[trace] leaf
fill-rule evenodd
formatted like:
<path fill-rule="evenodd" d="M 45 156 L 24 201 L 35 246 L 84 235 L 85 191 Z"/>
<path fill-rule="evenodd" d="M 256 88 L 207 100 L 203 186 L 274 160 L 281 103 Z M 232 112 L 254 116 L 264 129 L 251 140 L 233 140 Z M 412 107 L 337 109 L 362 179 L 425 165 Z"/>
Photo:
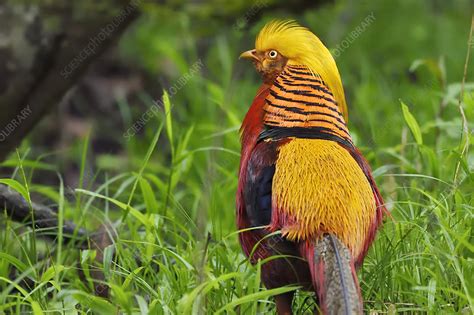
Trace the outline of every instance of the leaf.
<path fill-rule="evenodd" d="M 25 186 L 24 186 L 20 183 L 17 181 L 13 179 L 0 179 L 0 183 L 8 186 L 16 191 L 21 194 L 24 199 L 29 203 L 31 203 L 29 196 L 29 194 Z"/>
<path fill-rule="evenodd" d="M 436 289 L 437 283 L 436 279 L 430 279 L 427 290 L 428 296 L 428 305 L 429 309 L 433 309 L 433 308 L 435 305 Z"/>
<path fill-rule="evenodd" d="M 40 161 L 23 160 L 21 165 L 25 168 L 31 168 L 37 170 L 43 170 L 52 171 L 54 172 L 58 170 L 57 166 L 51 165 L 44 163 L 38 162 Z M 18 161 L 16 160 L 11 159 L 3 162 L 0 164 L 4 167 L 17 167 L 18 165 Z"/>
<path fill-rule="evenodd" d="M 429 169 L 430 173 L 433 177 L 438 177 L 439 175 L 439 163 L 436 154 L 432 148 L 428 146 L 424 145 L 423 145 L 419 147 L 419 149 L 425 165 L 430 168 Z"/>
<path fill-rule="evenodd" d="M 84 292 L 79 291 L 75 291 L 73 295 L 75 299 L 77 299 L 85 308 L 89 307 L 93 311 L 98 314 L 117 314 L 117 308 L 106 300 L 102 298 L 91 295 Z"/>
<path fill-rule="evenodd" d="M 141 272 L 144 268 L 143 266 L 137 268 L 127 275 L 127 276 L 122 285 L 122 289 L 125 290 L 126 290 L 131 283 L 135 276 Z"/>
<path fill-rule="evenodd" d="M 86 249 L 81 251 L 81 264 L 84 264 L 90 260 L 92 261 L 94 260 L 96 255 L 96 252 L 97 251 L 93 250 Z"/>
<path fill-rule="evenodd" d="M 134 208 L 130 206 L 115 199 L 93 192 L 81 189 L 77 189 L 74 191 L 81 193 L 106 200 L 114 204 L 122 209 L 127 211 L 127 213 L 129 212 L 146 227 L 148 225 L 148 221 L 146 217 L 141 212 Z"/>
<path fill-rule="evenodd" d="M 401 102 L 402 110 L 404 117 L 405 120 L 407 124 L 410 129 L 415 140 L 418 145 L 422 145 L 423 143 L 422 134 L 419 126 L 415 118 L 411 113 L 407 105 L 402 101 Z"/>
<path fill-rule="evenodd" d="M 110 275 L 110 266 L 111 266 L 114 255 L 115 250 L 115 246 L 113 244 L 106 247 L 105 246 L 103 257 L 103 262 L 104 274 L 107 279 Z"/>
<path fill-rule="evenodd" d="M 35 301 L 31 301 L 31 305 L 33 312 L 34 315 L 42 315 L 44 314 L 41 307 L 39 303 Z"/>
<path fill-rule="evenodd" d="M 140 310 L 140 314 L 144 315 L 149 314 L 149 311 L 148 306 L 145 300 L 142 296 L 138 295 L 135 295 L 136 300 Z"/>
<path fill-rule="evenodd" d="M 165 111 L 166 123 L 166 130 L 168 138 L 170 143 L 173 143 L 173 131 L 172 124 L 171 105 L 170 100 L 167 92 L 165 91 L 164 90 L 163 97 L 163 102 Z"/>
<path fill-rule="evenodd" d="M 54 266 L 50 266 L 42 275 L 41 278 L 41 282 L 47 282 L 53 278 L 56 274 L 58 274 L 64 270 L 65 270 L 65 267 L 62 265 L 52 265 Z"/>
<path fill-rule="evenodd" d="M 110 287 L 112 288 L 114 299 L 118 302 L 121 307 L 125 308 L 124 313 L 126 313 L 130 314 L 131 303 L 131 293 L 124 290 L 123 290 L 121 286 L 113 284 L 114 283 L 109 283 Z"/>
<path fill-rule="evenodd" d="M 15 266 L 16 269 L 21 272 L 25 272 L 27 270 L 28 266 L 21 261 L 15 257 L 3 252 L 0 252 L 0 260 L 5 261 Z"/>
<path fill-rule="evenodd" d="M 148 213 L 157 213 L 158 211 L 158 203 L 155 197 L 155 195 L 152 189 L 150 184 L 145 178 L 141 177 L 139 181 L 140 181 L 140 186 L 145 203 Z"/>
<path fill-rule="evenodd" d="M 178 310 L 183 314 L 191 314 L 193 306 L 199 295 L 203 296 L 208 293 L 212 289 L 218 289 L 219 282 L 227 281 L 234 278 L 238 278 L 240 274 L 236 272 L 226 274 L 222 275 L 217 278 L 207 282 L 202 283 L 194 289 L 188 294 L 186 294 L 179 300 L 178 305 Z"/>

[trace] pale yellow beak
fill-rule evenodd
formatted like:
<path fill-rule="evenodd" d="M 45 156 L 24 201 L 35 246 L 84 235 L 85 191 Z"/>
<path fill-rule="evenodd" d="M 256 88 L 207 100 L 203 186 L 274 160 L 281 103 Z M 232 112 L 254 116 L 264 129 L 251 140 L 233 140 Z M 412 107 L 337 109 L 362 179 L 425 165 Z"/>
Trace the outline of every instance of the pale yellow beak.
<path fill-rule="evenodd" d="M 244 58 L 249 59 L 253 59 L 258 61 L 259 59 L 256 54 L 256 50 L 254 48 L 253 50 L 249 50 L 242 53 L 239 57 L 239 59 Z"/>

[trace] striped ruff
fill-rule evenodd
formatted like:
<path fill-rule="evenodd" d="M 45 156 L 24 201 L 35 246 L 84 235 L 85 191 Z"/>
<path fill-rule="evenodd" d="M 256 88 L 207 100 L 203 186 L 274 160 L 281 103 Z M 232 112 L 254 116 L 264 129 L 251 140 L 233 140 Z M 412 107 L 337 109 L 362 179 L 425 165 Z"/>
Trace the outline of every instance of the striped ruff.
<path fill-rule="evenodd" d="M 264 122 L 268 127 L 299 128 L 303 128 L 314 129 L 327 134 L 337 137 L 352 144 L 352 140 L 347 128 L 345 121 L 332 94 L 324 84 L 306 68 L 299 66 L 293 66 L 287 65 L 282 73 L 276 78 L 268 96 L 266 97 Z"/>

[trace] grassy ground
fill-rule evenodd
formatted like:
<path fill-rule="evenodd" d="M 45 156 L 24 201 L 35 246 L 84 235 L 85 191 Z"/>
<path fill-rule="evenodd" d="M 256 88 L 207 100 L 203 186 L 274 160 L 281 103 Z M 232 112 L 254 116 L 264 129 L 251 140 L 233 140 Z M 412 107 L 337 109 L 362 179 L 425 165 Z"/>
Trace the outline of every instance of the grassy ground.
<path fill-rule="evenodd" d="M 253 46 L 253 38 L 263 22 L 244 32 L 231 28 L 196 35 L 194 27 L 184 14 L 172 18 L 151 10 L 121 41 L 122 56 L 146 68 L 168 67 L 155 61 L 157 55 L 164 56 L 177 74 L 167 76 L 169 98 L 135 135 L 136 129 L 122 130 L 125 155 L 101 155 L 91 160 L 89 138 L 78 139 L 69 151 L 36 156 L 30 152 L 28 142 L 2 165 L 12 171 L 8 183 L 26 194 L 40 195 L 58 207 L 59 217 L 69 219 L 93 231 L 105 224 L 113 226 L 116 242 L 105 249 L 103 263 L 96 263 L 94 250 L 79 250 L 71 244 L 51 243 L 36 236 L 49 231 L 32 230 L 2 217 L 0 235 L 0 313 L 97 313 L 187 314 L 192 313 L 240 314 L 266 313 L 275 309 L 270 296 L 289 289 L 263 290 L 259 278 L 259 267 L 248 264 L 238 245 L 235 224 L 235 196 L 239 155 L 238 128 L 259 84 L 250 64 L 236 60 L 240 52 Z M 351 42 L 347 48 L 339 48 L 337 61 L 344 83 L 349 104 L 351 133 L 372 166 L 374 174 L 391 211 L 359 273 L 367 313 L 470 314 L 474 311 L 474 189 L 473 156 L 469 149 L 474 111 L 474 81 L 471 62 L 467 76 L 463 75 L 468 45 L 470 21 L 468 2 L 436 5 L 402 0 L 397 5 L 375 4 L 371 7 L 329 6 L 297 16 L 298 20 L 312 29 L 333 49 L 346 40 Z M 76 187 L 37 184 L 33 179 L 39 171 L 61 179 L 60 166 L 50 162 L 51 155 L 58 159 L 77 161 L 82 179 Z M 143 107 L 154 108 L 153 98 L 144 91 L 140 96 L 140 105 L 118 102 L 124 124 L 132 127 L 143 114 Z M 105 275 L 103 282 L 110 288 L 110 299 L 105 299 L 93 294 L 93 269 L 98 267 Z M 313 303 L 309 294 L 299 292 L 294 303 L 300 313 L 309 312 Z M 371 13 L 376 18 L 354 39 L 347 38 Z M 464 77 L 464 96 L 461 105 L 467 119 L 461 116 L 458 99 Z M 204 52 L 198 49 L 198 38 L 209 43 Z M 180 73 L 189 73 L 189 80 L 179 85 Z M 193 65 L 200 73 L 190 74 Z M 90 132 L 100 133 L 100 125 Z M 164 18 L 167 29 L 161 27 Z"/>

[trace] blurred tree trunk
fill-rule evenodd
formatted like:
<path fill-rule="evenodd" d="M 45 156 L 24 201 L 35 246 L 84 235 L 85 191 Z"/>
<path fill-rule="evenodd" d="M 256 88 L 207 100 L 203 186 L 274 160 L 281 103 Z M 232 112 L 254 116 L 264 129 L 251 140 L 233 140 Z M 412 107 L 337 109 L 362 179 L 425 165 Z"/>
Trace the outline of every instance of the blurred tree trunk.
<path fill-rule="evenodd" d="M 126 1 L 122 0 L 84 1 L 56 0 L 52 1 L 40 0 L 36 1 L 0 0 L 0 161 L 4 160 L 11 151 L 15 149 L 26 135 L 45 114 L 62 99 L 64 95 L 74 84 L 90 63 L 117 39 L 139 14 L 139 5 L 141 0 Z"/>

